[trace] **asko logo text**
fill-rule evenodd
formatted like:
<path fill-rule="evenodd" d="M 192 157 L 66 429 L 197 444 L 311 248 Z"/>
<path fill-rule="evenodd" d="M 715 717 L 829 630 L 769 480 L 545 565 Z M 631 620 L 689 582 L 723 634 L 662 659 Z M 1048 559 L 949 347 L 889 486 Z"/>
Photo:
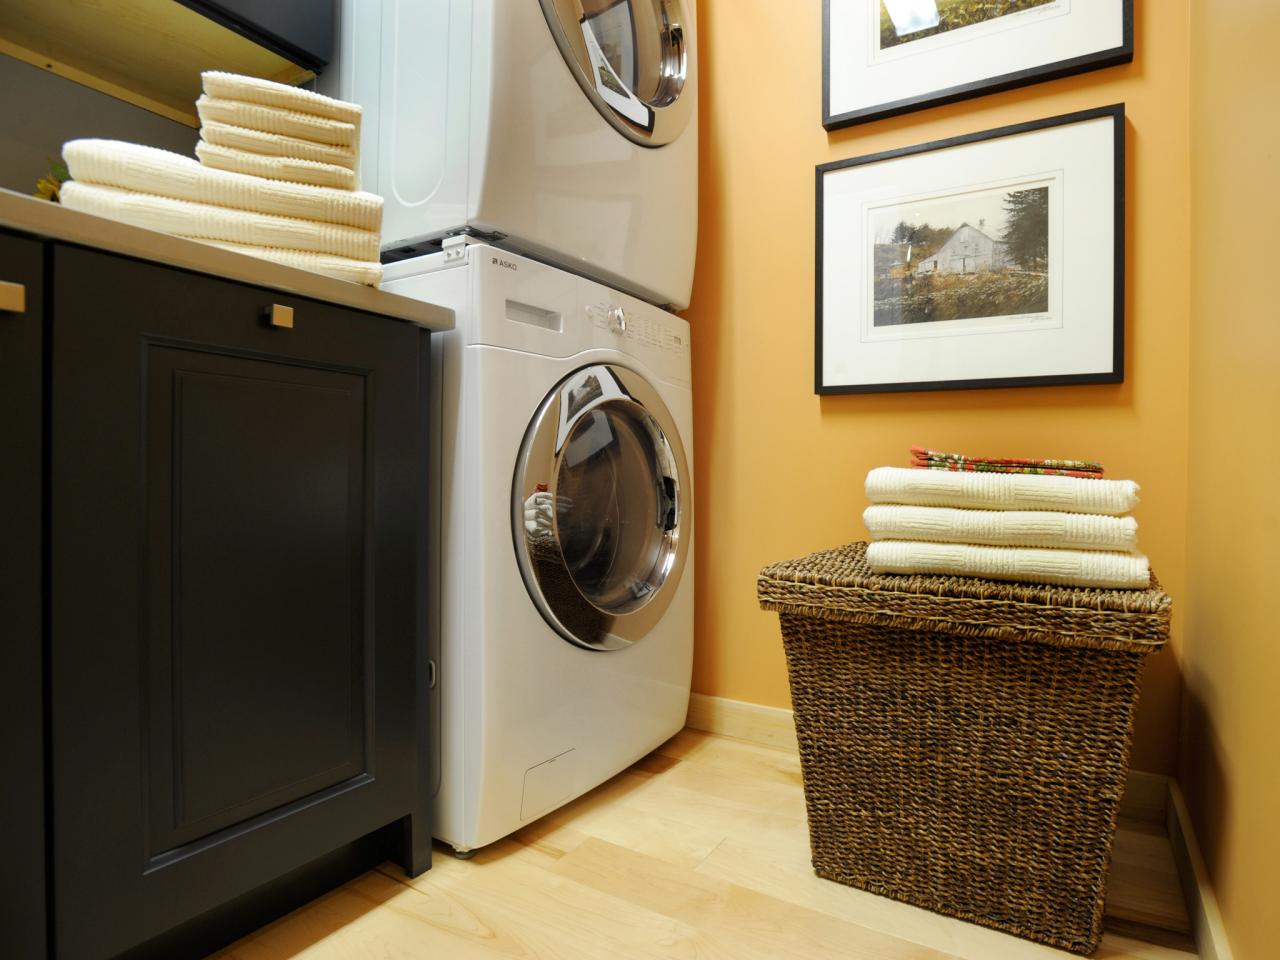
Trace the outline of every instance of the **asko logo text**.
<path fill-rule="evenodd" d="M 493 264 L 509 270 L 515 271 L 519 270 L 517 264 L 511 261 L 496 257 L 491 257 L 491 263 Z"/>

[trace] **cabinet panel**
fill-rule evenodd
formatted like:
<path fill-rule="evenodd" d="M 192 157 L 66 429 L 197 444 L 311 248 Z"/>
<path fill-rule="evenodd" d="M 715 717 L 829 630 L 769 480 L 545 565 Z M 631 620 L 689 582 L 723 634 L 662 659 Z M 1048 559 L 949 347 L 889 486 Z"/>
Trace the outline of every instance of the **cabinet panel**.
<path fill-rule="evenodd" d="M 424 640 L 419 610 L 422 497 L 420 331 L 407 324 L 87 250 L 57 244 L 53 260 L 51 455 L 50 675 L 52 707 L 54 934 L 58 958 L 111 957 L 205 913 L 368 833 L 410 816 L 425 824 L 417 788 L 416 672 Z M 261 317 L 272 302 L 295 308 L 294 329 L 272 328 Z"/>
<path fill-rule="evenodd" d="M 366 428 L 365 378 L 362 374 L 259 360 L 230 354 L 148 343 L 146 361 L 149 610 L 147 699 L 150 705 L 152 852 L 159 853 L 366 772 L 373 721 L 365 683 L 373 677 L 365 609 L 365 462 L 371 439 Z"/>
<path fill-rule="evenodd" d="M 4 506 L 3 534 L 0 538 L 0 608 L 3 612 L 4 695 L 0 699 L 0 747 L 5 763 L 4 785 L 0 792 L 0 953 L 32 959 L 45 957 L 45 874 L 44 821 L 42 541 L 43 494 L 40 481 L 43 456 L 41 413 L 43 382 L 43 248 L 41 242 L 0 233 L 0 283 L 19 285 L 25 303 L 22 310 L 7 309 L 17 302 L 0 305 L 0 445 L 4 457 L 0 474 L 0 501 Z M 11 286 L 4 292 L 12 299 L 20 292 Z"/>

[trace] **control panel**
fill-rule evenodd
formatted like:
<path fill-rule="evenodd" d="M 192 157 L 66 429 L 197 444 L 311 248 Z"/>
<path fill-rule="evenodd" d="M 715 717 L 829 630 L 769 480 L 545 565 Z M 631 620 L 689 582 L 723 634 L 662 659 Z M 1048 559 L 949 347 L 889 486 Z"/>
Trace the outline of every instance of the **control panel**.
<path fill-rule="evenodd" d="M 640 344 L 680 355 L 688 353 L 687 333 L 681 324 L 667 323 L 662 316 L 647 311 L 642 313 L 614 303 L 600 302 L 587 304 L 586 311 L 589 322 L 597 329 L 607 331 L 616 337 L 633 344 Z"/>

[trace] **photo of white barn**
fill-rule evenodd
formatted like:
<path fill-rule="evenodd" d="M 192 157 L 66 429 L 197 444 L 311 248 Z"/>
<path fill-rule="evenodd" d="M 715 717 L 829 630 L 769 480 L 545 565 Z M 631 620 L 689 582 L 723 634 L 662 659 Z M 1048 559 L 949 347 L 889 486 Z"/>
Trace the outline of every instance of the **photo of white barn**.
<path fill-rule="evenodd" d="M 1005 243 L 992 238 L 981 229 L 966 222 L 956 229 L 940 248 L 930 256 L 920 261 L 914 270 L 917 275 L 938 273 L 947 274 L 967 274 L 1005 270 L 1010 264 Z"/>

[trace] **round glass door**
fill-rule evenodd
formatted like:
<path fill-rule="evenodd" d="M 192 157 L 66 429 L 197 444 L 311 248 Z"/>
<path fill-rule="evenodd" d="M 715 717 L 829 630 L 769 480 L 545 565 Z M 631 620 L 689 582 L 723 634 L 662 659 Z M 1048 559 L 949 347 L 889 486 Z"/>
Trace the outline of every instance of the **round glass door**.
<path fill-rule="evenodd" d="M 581 88 L 603 116 L 625 136 L 643 146 L 663 146 L 678 137 L 689 123 L 693 103 L 692 28 L 687 12 L 694 0 L 539 0 L 557 44 Z"/>
<path fill-rule="evenodd" d="M 522 443 L 513 490 L 513 527 L 517 557 L 530 595 L 548 623 L 569 641 L 594 650 L 620 649 L 643 636 L 667 609 L 689 544 L 684 516 L 688 494 L 685 460 L 666 408 L 649 385 L 634 372 L 607 364 L 579 369 L 559 384 L 540 407 Z"/>

